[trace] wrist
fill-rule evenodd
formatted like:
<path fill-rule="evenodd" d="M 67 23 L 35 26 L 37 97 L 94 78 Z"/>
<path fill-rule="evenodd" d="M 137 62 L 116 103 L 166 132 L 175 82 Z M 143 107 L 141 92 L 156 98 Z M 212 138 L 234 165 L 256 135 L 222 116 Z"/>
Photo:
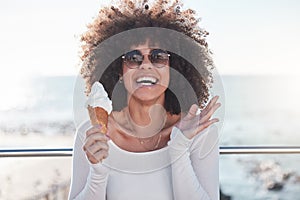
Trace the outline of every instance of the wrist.
<path fill-rule="evenodd" d="M 189 132 L 183 130 L 179 125 L 175 125 L 174 127 L 180 131 L 182 135 L 186 137 L 188 140 L 192 140 L 194 136 L 195 135 L 189 134 Z"/>
<path fill-rule="evenodd" d="M 95 175 L 102 176 L 103 176 L 104 179 L 107 175 L 108 175 L 110 170 L 109 169 L 109 168 L 105 166 L 101 163 L 96 163 L 98 164 L 90 164 L 91 173 Z"/>
<path fill-rule="evenodd" d="M 193 138 L 189 138 L 186 136 L 184 134 L 181 129 L 176 126 L 174 126 L 171 133 L 171 139 L 168 144 L 171 145 L 176 146 L 176 148 L 185 149 L 189 148 L 193 141 Z"/>

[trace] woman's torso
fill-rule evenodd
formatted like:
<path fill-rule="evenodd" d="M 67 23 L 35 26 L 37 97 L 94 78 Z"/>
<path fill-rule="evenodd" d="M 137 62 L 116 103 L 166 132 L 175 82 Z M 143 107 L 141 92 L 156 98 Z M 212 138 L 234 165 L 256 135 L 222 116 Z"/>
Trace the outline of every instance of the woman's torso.
<path fill-rule="evenodd" d="M 102 161 L 104 165 L 110 168 L 110 171 L 107 184 L 107 200 L 135 199 L 152 200 L 172 200 L 173 198 L 171 164 L 168 150 L 168 146 L 161 149 L 149 152 L 132 152 L 126 151 L 118 147 L 113 141 L 109 141 L 109 157 Z"/>
<path fill-rule="evenodd" d="M 109 118 L 109 135 L 111 139 L 109 142 L 109 157 L 102 163 L 111 169 L 107 185 L 107 200 L 130 199 L 157 200 L 169 200 L 173 199 L 172 181 L 172 177 L 169 157 L 167 143 L 170 139 L 170 134 L 173 127 L 180 117 L 179 115 L 168 115 L 165 126 L 153 138 L 154 142 L 153 143 L 146 141 L 145 144 L 141 144 L 141 141 L 128 132 L 130 128 L 125 120 L 124 113 L 120 112 L 113 112 Z M 157 141 L 158 134 L 161 134 L 161 141 L 156 149 L 151 149 Z"/>

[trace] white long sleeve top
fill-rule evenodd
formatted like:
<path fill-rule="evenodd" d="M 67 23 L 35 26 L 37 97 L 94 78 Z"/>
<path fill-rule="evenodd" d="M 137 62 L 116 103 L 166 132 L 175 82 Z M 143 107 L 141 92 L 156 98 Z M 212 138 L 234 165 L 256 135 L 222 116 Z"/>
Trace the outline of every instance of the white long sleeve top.
<path fill-rule="evenodd" d="M 219 200 L 219 166 L 218 131 L 217 127 L 213 125 L 204 130 L 192 139 L 187 139 L 177 127 L 173 128 L 168 146 L 158 150 L 147 152 L 137 153 L 126 151 L 117 146 L 111 139 L 108 143 L 109 147 L 109 156 L 102 163 L 92 164 L 88 161 L 82 148 L 86 130 L 92 126 L 88 120 L 77 129 L 74 146 L 72 177 L 69 199 L 84 200 L 170 200 Z"/>

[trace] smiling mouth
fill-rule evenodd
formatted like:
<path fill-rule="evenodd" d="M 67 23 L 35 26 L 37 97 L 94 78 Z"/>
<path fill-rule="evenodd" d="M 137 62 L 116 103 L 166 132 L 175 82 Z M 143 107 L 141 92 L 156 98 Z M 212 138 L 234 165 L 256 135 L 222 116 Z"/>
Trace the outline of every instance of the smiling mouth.
<path fill-rule="evenodd" d="M 153 77 L 141 77 L 137 79 L 136 82 L 138 84 L 142 86 L 150 86 L 155 85 L 158 81 L 158 79 Z"/>

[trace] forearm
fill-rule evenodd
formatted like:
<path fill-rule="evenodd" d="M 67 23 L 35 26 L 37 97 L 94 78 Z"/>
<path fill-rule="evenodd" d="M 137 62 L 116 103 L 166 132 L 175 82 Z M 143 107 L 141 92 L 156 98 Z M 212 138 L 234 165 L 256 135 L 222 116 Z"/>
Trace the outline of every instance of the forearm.
<path fill-rule="evenodd" d="M 199 158 L 200 154 L 199 151 L 202 150 L 199 146 L 201 142 L 190 140 L 183 135 L 179 129 L 175 129 L 175 137 L 171 140 L 170 145 L 170 151 L 172 162 L 172 176 L 174 196 L 176 200 L 181 200 L 185 199 L 198 200 L 200 199 L 205 200 L 211 199 L 214 200 L 218 199 L 218 156 L 215 155 L 216 151 L 212 150 L 209 155 L 202 159 Z M 193 150 L 190 148 L 193 142 Z"/>
<path fill-rule="evenodd" d="M 86 123 L 81 126 L 77 131 L 74 145 L 73 156 L 72 176 L 69 197 L 69 199 L 81 199 L 88 200 L 93 199 L 106 200 L 106 189 L 109 169 L 101 164 L 91 164 L 86 157 L 86 155 L 82 148 L 84 139 L 84 133 L 90 125 Z"/>
<path fill-rule="evenodd" d="M 197 178 L 191 163 L 190 157 L 188 152 L 185 152 L 179 159 L 172 164 L 172 176 L 173 186 L 174 196 L 176 200 L 182 200 L 186 199 L 193 200 L 210 200 L 210 199 L 207 193 L 203 188 Z"/>
<path fill-rule="evenodd" d="M 108 175 L 107 169 L 105 169 L 105 167 L 100 164 L 95 164 L 97 165 L 91 165 L 90 170 L 89 176 L 87 178 L 86 183 L 82 191 L 74 197 L 70 197 L 70 199 L 79 200 L 105 200 L 106 198 L 106 190 Z"/>

